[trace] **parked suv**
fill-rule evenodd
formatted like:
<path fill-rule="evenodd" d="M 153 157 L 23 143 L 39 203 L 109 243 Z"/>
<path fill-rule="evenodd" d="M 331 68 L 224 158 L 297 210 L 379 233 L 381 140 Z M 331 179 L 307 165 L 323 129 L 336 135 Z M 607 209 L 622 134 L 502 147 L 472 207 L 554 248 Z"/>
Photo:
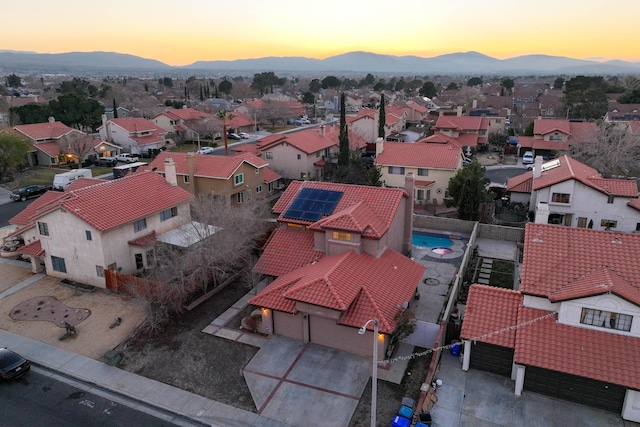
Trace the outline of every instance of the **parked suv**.
<path fill-rule="evenodd" d="M 118 161 L 115 157 L 100 157 L 95 160 L 94 165 L 99 166 L 116 166 Z"/>
<path fill-rule="evenodd" d="M 29 198 L 38 197 L 43 194 L 47 191 L 51 189 L 51 186 L 39 185 L 31 185 L 14 190 L 10 195 L 10 198 L 15 201 L 25 201 Z"/>
<path fill-rule="evenodd" d="M 524 165 L 531 164 L 535 163 L 534 162 L 534 156 L 532 151 L 526 151 L 523 156 L 523 160 L 522 161 Z"/>

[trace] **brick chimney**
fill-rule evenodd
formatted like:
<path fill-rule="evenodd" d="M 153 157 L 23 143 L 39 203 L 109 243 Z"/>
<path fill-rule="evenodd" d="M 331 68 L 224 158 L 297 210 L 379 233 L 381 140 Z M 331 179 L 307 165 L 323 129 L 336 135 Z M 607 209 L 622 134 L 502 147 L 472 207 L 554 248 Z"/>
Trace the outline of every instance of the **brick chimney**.
<path fill-rule="evenodd" d="M 402 254 L 408 255 L 411 250 L 412 246 L 413 211 L 414 207 L 414 197 L 415 181 L 413 172 L 405 175 L 405 190 L 409 196 L 406 201 L 405 205 L 402 250 Z"/>
<path fill-rule="evenodd" d="M 168 157 L 169 158 L 166 158 L 164 162 L 165 172 L 165 177 L 168 183 L 173 186 L 177 186 L 177 182 L 176 167 L 175 163 L 172 158 Z"/>

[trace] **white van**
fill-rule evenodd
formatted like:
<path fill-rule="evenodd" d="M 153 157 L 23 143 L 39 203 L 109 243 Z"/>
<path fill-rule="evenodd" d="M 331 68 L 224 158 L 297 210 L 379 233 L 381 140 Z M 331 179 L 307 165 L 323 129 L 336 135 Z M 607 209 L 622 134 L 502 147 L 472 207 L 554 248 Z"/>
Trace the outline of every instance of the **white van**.
<path fill-rule="evenodd" d="M 53 182 L 53 189 L 58 191 L 62 191 L 73 182 L 79 178 L 83 177 L 87 178 L 91 178 L 92 174 L 91 170 L 87 169 L 76 169 L 68 172 L 63 173 L 55 175 Z"/>

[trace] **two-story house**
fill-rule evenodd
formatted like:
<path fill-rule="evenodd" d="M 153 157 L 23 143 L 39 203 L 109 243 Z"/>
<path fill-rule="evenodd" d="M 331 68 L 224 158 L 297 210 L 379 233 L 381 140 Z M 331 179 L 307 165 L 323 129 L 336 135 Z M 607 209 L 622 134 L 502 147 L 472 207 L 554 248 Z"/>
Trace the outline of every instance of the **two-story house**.
<path fill-rule="evenodd" d="M 558 224 L 572 227 L 614 230 L 628 232 L 640 232 L 640 202 L 637 184 L 634 180 L 612 179 L 605 179 L 594 169 L 565 155 L 544 163 L 539 155 L 536 159 L 533 171 L 511 178 L 507 183 L 507 191 L 512 193 L 511 202 L 525 202 L 526 190 L 531 189 L 528 199 L 529 209 L 534 211 L 536 223 Z"/>
<path fill-rule="evenodd" d="M 271 168 L 287 179 L 304 180 L 322 180 L 327 163 L 337 163 L 339 151 L 339 127 L 322 125 L 321 126 L 296 132 L 275 134 L 264 137 L 258 140 L 257 147 L 262 158 L 269 163 Z M 366 144 L 365 139 L 349 130 L 348 134 L 351 151 L 364 151 Z"/>
<path fill-rule="evenodd" d="M 640 422 L 640 372 L 638 368 L 640 349 L 640 277 L 636 261 L 640 256 L 640 236 L 635 234 L 538 224 L 526 224 L 522 271 L 519 291 L 481 285 L 472 285 L 469 291 L 461 332 L 464 343 L 463 369 L 475 368 L 510 377 L 514 382 L 516 395 L 528 398 L 527 392 L 541 393 L 586 405 L 620 413 L 625 420 Z"/>
<path fill-rule="evenodd" d="M 108 142 L 114 143 L 120 146 L 126 151 L 135 154 L 140 154 L 165 147 L 167 131 L 158 126 L 152 121 L 142 118 L 127 117 L 123 118 L 107 119 L 104 114 L 102 117 L 102 124 L 98 129 L 100 138 Z"/>
<path fill-rule="evenodd" d="M 209 196 L 227 201 L 231 206 L 255 200 L 261 200 L 278 191 L 279 187 L 280 176 L 268 168 L 269 163 L 253 154 L 249 153 L 243 153 L 233 156 L 220 156 L 190 153 L 166 152 L 160 153 L 146 168 L 165 176 L 171 182 L 175 181 L 178 186 L 196 196 Z M 166 162 L 171 158 L 173 163 Z"/>
<path fill-rule="evenodd" d="M 339 349 L 370 357 L 373 323 L 369 322 L 367 334 L 359 335 L 356 331 L 371 319 L 378 319 L 379 333 L 377 340 L 381 356 L 396 326 L 395 315 L 414 295 L 425 268 L 406 256 L 411 246 L 412 199 L 407 192 L 411 193 L 412 177 L 408 177 L 408 190 L 318 182 L 293 181 L 273 208 L 278 223 L 253 271 L 273 280 L 249 302 L 261 308 L 262 320 L 259 330 L 267 334 L 277 334 Z"/>
<path fill-rule="evenodd" d="M 533 136 L 520 136 L 517 138 L 521 153 L 526 150 L 534 152 L 534 155 L 540 155 L 554 157 L 559 153 L 563 153 L 568 151 L 570 146 L 577 144 L 585 140 L 598 131 L 598 124 L 589 122 L 576 122 L 565 119 L 552 119 L 539 117 L 534 120 Z"/>
<path fill-rule="evenodd" d="M 375 165 L 379 166 L 381 173 L 381 179 L 386 187 L 404 188 L 405 176 L 411 172 L 415 177 L 415 191 L 413 196 L 418 204 L 442 204 L 448 195 L 447 189 L 449 181 L 462 166 L 464 157 L 461 148 L 453 144 L 421 143 L 403 143 L 384 141 L 377 141 Z"/>
<path fill-rule="evenodd" d="M 456 140 L 458 145 L 462 147 L 468 147 L 475 148 L 479 145 L 486 144 L 488 140 L 489 124 L 489 118 L 480 116 L 464 116 L 460 115 L 454 116 L 441 115 L 439 116 L 433 129 L 435 135 L 441 134 Z"/>
<path fill-rule="evenodd" d="M 168 135 L 175 134 L 187 139 L 194 139 L 199 138 L 199 130 L 203 130 L 206 126 L 206 122 L 214 122 L 216 126 L 219 121 L 215 115 L 189 108 L 185 107 L 180 109 L 172 109 L 159 113 L 151 119 L 157 126 L 168 132 Z"/>
<path fill-rule="evenodd" d="M 31 257 L 36 270 L 43 262 L 47 275 L 98 287 L 106 287 L 104 269 L 133 274 L 154 266 L 154 243 L 165 233 L 187 224 L 190 220 L 189 202 L 193 196 L 176 185 L 172 185 L 159 175 L 152 172 L 141 172 L 116 180 L 93 183 L 94 180 L 87 180 L 63 193 L 48 192 L 31 205 L 38 203 L 37 208 L 32 208 L 17 221 L 25 224 L 11 234 L 26 244 L 18 251 Z"/>

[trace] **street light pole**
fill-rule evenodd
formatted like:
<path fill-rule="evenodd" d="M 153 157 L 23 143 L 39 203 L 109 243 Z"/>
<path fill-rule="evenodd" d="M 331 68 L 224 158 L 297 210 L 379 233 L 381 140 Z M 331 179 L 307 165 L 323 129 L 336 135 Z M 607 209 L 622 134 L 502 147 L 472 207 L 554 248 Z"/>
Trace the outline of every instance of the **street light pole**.
<path fill-rule="evenodd" d="M 371 414 L 371 427 L 376 427 L 377 395 L 377 390 L 378 348 L 378 328 L 379 324 L 378 319 L 370 319 L 358 330 L 358 334 L 362 335 L 366 332 L 366 328 L 369 323 L 373 322 L 374 326 L 373 345 L 372 375 L 372 391 Z"/>

